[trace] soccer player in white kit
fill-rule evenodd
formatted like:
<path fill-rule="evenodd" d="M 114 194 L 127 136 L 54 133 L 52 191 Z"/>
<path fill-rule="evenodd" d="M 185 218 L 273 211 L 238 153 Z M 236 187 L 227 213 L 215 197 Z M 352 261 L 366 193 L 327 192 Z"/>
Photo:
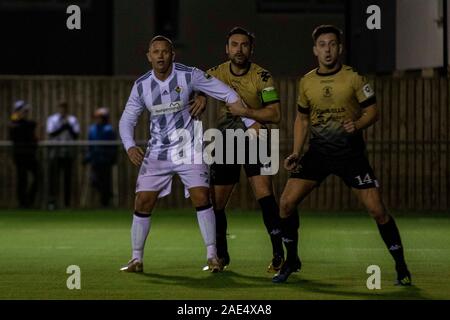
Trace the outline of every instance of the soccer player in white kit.
<path fill-rule="evenodd" d="M 150 230 L 151 222 L 151 213 L 158 199 L 170 193 L 173 174 L 178 174 L 190 196 L 193 205 L 196 209 L 201 232 L 207 251 L 207 264 L 212 273 L 220 270 L 216 249 L 215 218 L 210 199 L 209 186 L 209 172 L 207 164 L 181 164 L 173 160 L 179 152 L 180 142 L 176 134 L 177 130 L 187 130 L 192 138 L 190 144 L 194 145 L 194 116 L 196 112 L 196 104 L 189 103 L 196 91 L 201 91 L 230 105 L 244 107 L 237 93 L 225 84 L 201 70 L 174 62 L 175 56 L 171 40 L 162 36 L 156 36 L 150 42 L 147 57 L 153 68 L 135 82 L 119 124 L 120 137 L 132 163 L 140 168 L 136 186 L 135 209 L 131 230 L 132 246 L 132 259 L 120 270 L 128 272 L 143 272 L 143 257 L 145 242 Z M 145 154 L 134 142 L 134 130 L 137 120 L 145 108 L 150 112 L 150 139 Z"/>

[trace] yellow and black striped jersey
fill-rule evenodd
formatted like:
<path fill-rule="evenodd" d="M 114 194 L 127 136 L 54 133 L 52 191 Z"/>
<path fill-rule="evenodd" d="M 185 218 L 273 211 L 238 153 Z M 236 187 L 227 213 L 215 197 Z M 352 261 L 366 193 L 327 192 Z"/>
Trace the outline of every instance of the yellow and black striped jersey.
<path fill-rule="evenodd" d="M 279 98 L 278 93 L 274 86 L 273 80 L 271 74 L 266 70 L 254 63 L 250 63 L 248 70 L 242 75 L 237 75 L 232 72 L 231 67 L 231 61 L 226 62 L 221 64 L 208 70 L 207 73 L 215 77 L 233 88 L 240 96 L 249 108 L 258 109 L 262 108 L 267 105 L 274 103 L 279 102 Z M 246 129 L 240 117 L 236 117 L 227 111 L 225 104 L 221 104 L 219 112 L 217 128 L 222 129 L 231 128 L 235 129 L 239 128 Z"/>
<path fill-rule="evenodd" d="M 365 146 L 362 135 L 360 131 L 354 134 L 349 134 L 343 129 L 342 122 L 347 119 L 357 120 L 361 115 L 362 109 L 376 103 L 375 93 L 365 77 L 361 76 L 350 67 L 342 64 L 341 68 L 334 72 L 326 74 L 319 73 L 317 69 L 312 70 L 300 79 L 297 104 L 298 104 L 298 111 L 310 115 L 311 132 L 310 139 L 310 147 L 324 154 L 332 156 L 349 156 L 365 152 Z"/>

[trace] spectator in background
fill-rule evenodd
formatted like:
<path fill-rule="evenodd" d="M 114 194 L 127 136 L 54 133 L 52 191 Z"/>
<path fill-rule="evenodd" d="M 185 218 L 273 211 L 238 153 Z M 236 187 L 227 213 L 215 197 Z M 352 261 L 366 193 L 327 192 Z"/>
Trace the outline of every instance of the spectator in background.
<path fill-rule="evenodd" d="M 38 161 L 37 163 L 37 126 L 36 122 L 28 119 L 30 107 L 24 100 L 19 100 L 15 102 L 9 128 L 9 135 L 13 145 L 13 159 L 16 167 L 17 175 L 17 197 L 20 208 L 28 208 L 32 206 L 36 197 L 37 189 Z M 32 179 L 30 185 L 27 177 L 30 172 Z"/>
<path fill-rule="evenodd" d="M 60 145 L 62 146 L 49 146 L 49 169 L 50 173 L 49 192 L 49 200 L 48 207 L 51 211 L 56 208 L 57 189 L 59 191 L 60 173 L 61 171 L 63 173 L 64 181 L 64 203 L 66 207 L 70 207 L 71 189 L 71 183 L 73 163 L 76 153 L 74 146 Z M 50 116 L 47 120 L 47 126 L 46 130 L 49 138 L 49 140 L 57 142 L 72 142 L 78 138 L 80 131 L 79 123 L 76 117 L 68 113 L 68 103 L 62 100 L 59 104 L 59 112 Z"/>
<path fill-rule="evenodd" d="M 99 192 L 101 204 L 105 207 L 109 206 L 111 198 L 113 194 L 112 189 L 112 168 L 117 159 L 117 147 L 114 145 L 89 145 L 88 152 L 84 160 L 84 163 L 91 163 L 91 170 L 90 181 L 92 186 Z M 94 112 L 95 123 L 89 127 L 88 139 L 93 142 L 98 141 L 116 141 L 116 134 L 112 126 L 109 122 L 109 110 L 106 108 L 99 108 Z"/>

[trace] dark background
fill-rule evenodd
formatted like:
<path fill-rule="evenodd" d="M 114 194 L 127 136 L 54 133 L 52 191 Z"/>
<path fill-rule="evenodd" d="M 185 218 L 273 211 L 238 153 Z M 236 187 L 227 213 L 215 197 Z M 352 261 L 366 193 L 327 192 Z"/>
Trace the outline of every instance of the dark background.
<path fill-rule="evenodd" d="M 0 14 L 1 46 L 0 73 L 9 74 L 113 74 L 113 59 L 112 44 L 114 31 L 112 18 L 113 2 L 106 0 L 84 1 L 22 1 L 0 1 Z M 70 4 L 80 5 L 82 26 L 81 30 L 72 31 L 66 28 L 66 21 L 69 16 L 65 11 Z"/>
<path fill-rule="evenodd" d="M 208 68 L 225 60 L 224 39 L 227 32 L 235 25 L 243 26 L 256 33 L 256 46 L 254 60 L 277 75 L 297 76 L 316 66 L 311 51 L 311 33 L 314 27 L 323 23 L 335 24 L 345 31 L 346 47 L 345 61 L 365 73 L 388 73 L 399 69 L 399 56 L 406 54 L 427 55 L 437 53 L 422 63 L 410 64 L 402 69 L 440 68 L 448 64 L 444 41 L 446 16 L 441 14 L 448 0 L 369 0 L 216 0 L 131 0 L 127 1 L 89 0 L 74 1 L 54 0 L 0 0 L 0 38 L 2 42 L 0 56 L 0 74 L 101 75 L 139 75 L 149 68 L 145 56 L 148 41 L 154 34 L 165 34 L 173 39 L 177 47 L 177 60 L 185 64 Z M 82 12 L 82 30 L 70 30 L 66 29 L 67 7 L 71 4 L 79 4 Z M 379 5 L 382 13 L 382 30 L 368 30 L 366 26 L 366 8 L 373 4 Z M 414 15 L 415 22 L 410 25 L 398 20 L 398 10 L 403 10 L 407 15 Z M 411 37 L 412 48 L 399 47 L 399 38 Z M 436 39 L 439 45 L 434 43 L 421 45 L 424 39 Z M 422 6 L 425 2 L 431 10 L 425 12 Z M 414 32 L 414 28 L 419 28 L 420 32 Z"/>

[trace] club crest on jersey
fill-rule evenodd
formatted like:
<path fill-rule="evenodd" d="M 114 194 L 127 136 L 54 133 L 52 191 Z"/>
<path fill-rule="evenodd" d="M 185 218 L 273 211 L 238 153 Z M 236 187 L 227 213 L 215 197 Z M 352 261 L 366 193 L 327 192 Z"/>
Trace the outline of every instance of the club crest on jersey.
<path fill-rule="evenodd" d="M 178 86 L 175 88 L 175 90 L 178 94 L 182 92 L 182 87 Z"/>
<path fill-rule="evenodd" d="M 366 97 L 367 98 L 372 97 L 370 96 L 374 95 L 374 91 L 370 85 L 371 84 L 367 84 L 363 86 L 363 90 L 364 94 Z"/>
<path fill-rule="evenodd" d="M 328 86 L 327 86 L 323 88 L 323 96 L 327 98 L 328 98 L 332 96 L 332 87 Z"/>

